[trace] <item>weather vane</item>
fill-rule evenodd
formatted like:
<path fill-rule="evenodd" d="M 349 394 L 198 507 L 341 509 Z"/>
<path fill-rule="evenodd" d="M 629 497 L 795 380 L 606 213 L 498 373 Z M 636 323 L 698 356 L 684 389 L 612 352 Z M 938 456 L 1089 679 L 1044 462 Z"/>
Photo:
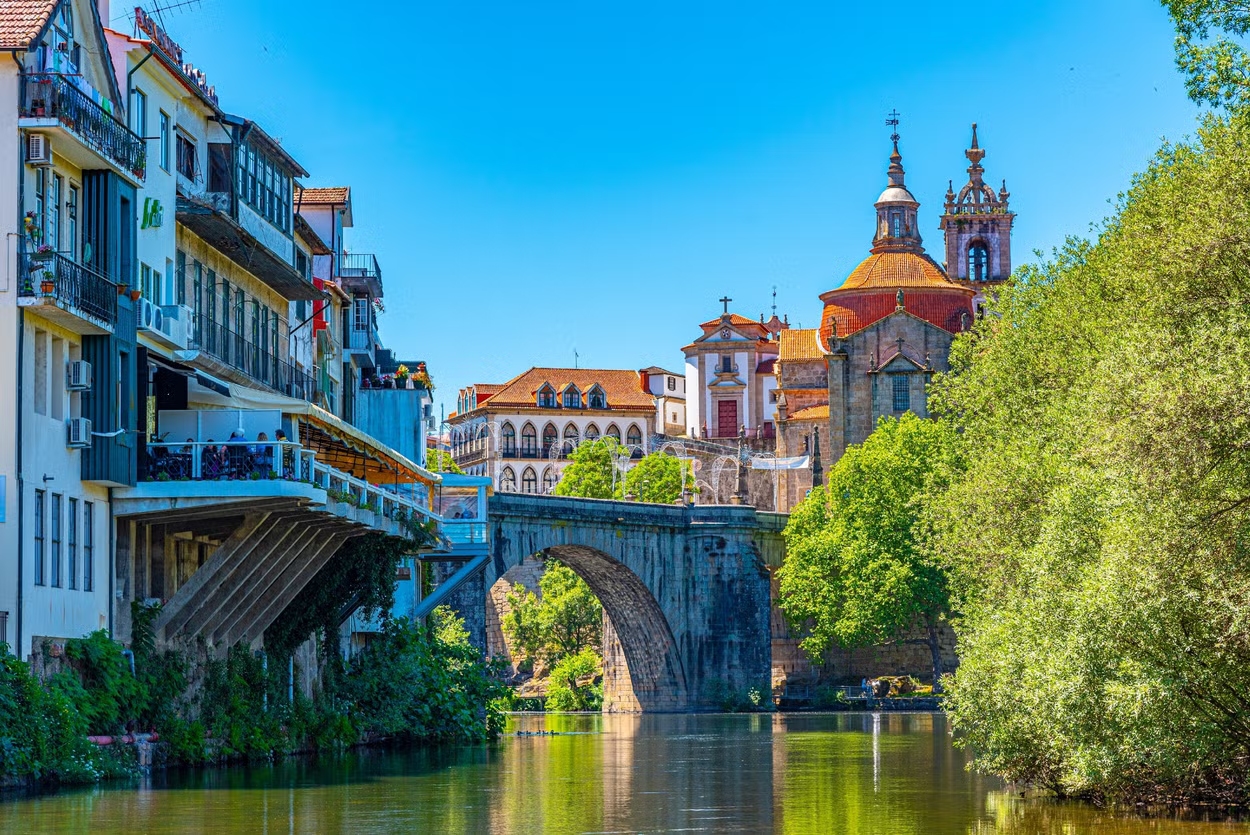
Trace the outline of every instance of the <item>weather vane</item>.
<path fill-rule="evenodd" d="M 887 126 L 894 128 L 890 138 L 895 144 L 900 138 L 897 129 L 900 122 L 899 118 L 899 114 L 896 109 L 890 112 L 886 121 Z"/>

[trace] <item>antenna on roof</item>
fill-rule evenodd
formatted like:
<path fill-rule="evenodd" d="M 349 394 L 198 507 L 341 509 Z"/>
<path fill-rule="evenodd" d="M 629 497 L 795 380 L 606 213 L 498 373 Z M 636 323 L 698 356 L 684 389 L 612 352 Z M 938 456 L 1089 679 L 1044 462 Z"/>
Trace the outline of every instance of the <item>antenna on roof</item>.
<path fill-rule="evenodd" d="M 575 369 L 579 368 L 578 364 L 579 358 L 579 354 L 575 348 L 573 352 L 574 354 L 574 360 L 575 358 L 574 367 Z"/>
<path fill-rule="evenodd" d="M 139 6 L 163 28 L 169 27 L 163 15 L 167 12 L 171 12 L 201 5 L 202 0 L 150 0 L 146 8 Z M 125 17 L 133 21 L 133 12 Z"/>
<path fill-rule="evenodd" d="M 777 307 L 776 302 L 777 293 L 777 289 L 776 285 L 773 285 L 772 290 L 772 314 L 774 318 L 775 316 Z"/>

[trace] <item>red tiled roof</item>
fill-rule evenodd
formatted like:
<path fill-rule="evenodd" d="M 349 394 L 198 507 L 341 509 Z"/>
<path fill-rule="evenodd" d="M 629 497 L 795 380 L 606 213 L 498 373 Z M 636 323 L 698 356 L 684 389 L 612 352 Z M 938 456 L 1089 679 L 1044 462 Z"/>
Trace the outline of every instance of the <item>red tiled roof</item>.
<path fill-rule="evenodd" d="M 787 418 L 788 421 L 799 420 L 827 420 L 830 415 L 830 408 L 828 404 L 822 404 L 805 408 L 789 414 Z"/>
<path fill-rule="evenodd" d="M 296 205 L 343 205 L 350 201 L 350 187 L 323 187 L 321 188 L 303 188 L 296 196 Z"/>
<path fill-rule="evenodd" d="M 59 0 L 3 0 L 0 4 L 0 49 L 26 49 L 43 29 Z"/>
<path fill-rule="evenodd" d="M 779 358 L 781 362 L 808 360 L 822 360 L 825 356 L 825 352 L 821 346 L 817 329 L 791 329 L 780 332 L 780 347 Z"/>
<path fill-rule="evenodd" d="M 776 358 L 774 357 L 763 361 L 758 364 L 756 371 L 757 374 L 773 374 L 775 371 Z"/>
<path fill-rule="evenodd" d="M 550 383 L 558 393 L 570 384 L 576 385 L 584 396 L 595 384 L 599 384 L 605 392 L 608 409 L 655 409 L 651 394 L 642 390 L 638 372 L 629 370 L 585 369 L 568 369 L 535 367 L 519 375 L 501 386 L 490 398 L 489 403 L 492 408 L 505 407 L 537 408 L 537 391 L 545 383 Z"/>

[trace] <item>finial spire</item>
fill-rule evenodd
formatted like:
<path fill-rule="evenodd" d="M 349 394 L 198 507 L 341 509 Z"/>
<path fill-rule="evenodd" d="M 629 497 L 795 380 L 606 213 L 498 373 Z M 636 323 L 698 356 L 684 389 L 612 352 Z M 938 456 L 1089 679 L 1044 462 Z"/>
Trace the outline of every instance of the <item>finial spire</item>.
<path fill-rule="evenodd" d="M 984 170 L 981 163 L 985 156 L 985 151 L 979 147 L 977 132 L 977 123 L 972 123 L 972 139 L 971 146 L 965 153 L 971 164 L 967 170 L 970 176 L 970 182 L 975 186 L 980 186 L 982 182 L 982 175 Z"/>

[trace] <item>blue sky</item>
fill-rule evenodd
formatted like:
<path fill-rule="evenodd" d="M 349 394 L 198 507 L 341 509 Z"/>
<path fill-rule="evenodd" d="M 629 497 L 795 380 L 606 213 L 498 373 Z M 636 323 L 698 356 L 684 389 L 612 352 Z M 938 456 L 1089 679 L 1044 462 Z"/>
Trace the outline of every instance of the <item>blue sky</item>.
<path fill-rule="evenodd" d="M 681 369 L 681 351 L 728 293 L 735 311 L 753 318 L 768 310 L 775 284 L 778 308 L 793 324 L 818 325 L 821 293 L 837 286 L 868 251 L 873 225 L 872 202 L 884 186 L 889 145 L 885 114 L 897 107 L 908 184 L 919 200 L 928 251 L 943 259 L 937 220 L 948 179 L 964 181 L 970 122 L 979 122 L 988 181 L 1006 179 L 1017 218 L 1013 247 L 1017 264 L 1091 228 L 1163 139 L 1191 134 L 1197 110 L 1186 98 L 1173 62 L 1171 27 L 1163 9 L 1149 0 L 1115 0 L 963 5 L 898 1 L 886 4 L 687 2 L 584 3 L 274 2 L 203 0 L 165 15 L 168 30 L 215 85 L 225 109 L 257 120 L 312 173 L 306 185 L 351 185 L 356 226 L 347 239 L 355 251 L 376 253 L 384 270 L 387 310 L 380 323 L 383 341 L 406 358 L 426 359 L 449 412 L 462 384 L 503 381 L 533 365 L 571 366 L 576 349 L 583 367 Z M 128 4 L 115 3 L 114 27 L 129 30 Z"/>

